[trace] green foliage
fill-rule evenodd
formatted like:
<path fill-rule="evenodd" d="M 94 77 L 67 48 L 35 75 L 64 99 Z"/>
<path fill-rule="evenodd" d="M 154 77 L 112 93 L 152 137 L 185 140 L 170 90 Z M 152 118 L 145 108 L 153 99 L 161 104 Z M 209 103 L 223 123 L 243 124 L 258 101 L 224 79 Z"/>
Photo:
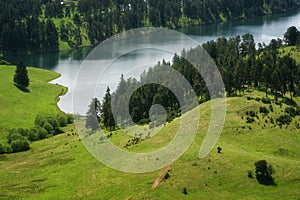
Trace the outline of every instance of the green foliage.
<path fill-rule="evenodd" d="M 29 85 L 29 81 L 28 72 L 25 65 L 24 65 L 22 61 L 20 61 L 18 65 L 17 64 L 16 69 L 14 77 L 14 82 L 16 85 L 21 87 L 22 88 L 27 88 Z"/>
<path fill-rule="evenodd" d="M 246 123 L 254 123 L 255 121 L 256 120 L 252 117 L 247 117 L 246 119 Z"/>
<path fill-rule="evenodd" d="M 296 117 L 294 116 L 300 115 L 300 111 L 299 107 L 295 108 L 290 106 L 290 107 L 285 108 L 285 112 L 291 116 L 292 117 Z"/>
<path fill-rule="evenodd" d="M 45 122 L 47 123 L 44 123 L 42 127 L 49 133 L 51 133 L 54 129 L 54 128 L 49 122 Z"/>
<path fill-rule="evenodd" d="M 266 104 L 271 104 L 271 99 L 266 97 L 263 97 L 262 100 L 263 103 Z"/>
<path fill-rule="evenodd" d="M 94 131 L 96 130 L 100 127 L 99 124 L 99 119 L 101 106 L 100 102 L 97 98 L 93 98 L 89 106 L 89 108 L 87 112 L 87 115 L 85 127 L 87 128 L 91 128 L 93 132 Z"/>
<path fill-rule="evenodd" d="M 112 100 L 109 87 L 108 87 L 106 91 L 105 96 L 104 95 L 103 100 L 101 108 L 101 114 L 102 120 L 104 127 L 110 130 L 114 130 L 115 128 L 116 123 L 112 112 Z"/>
<path fill-rule="evenodd" d="M 252 110 L 248 110 L 247 112 L 246 110 L 246 115 L 250 116 L 251 117 L 256 117 L 256 113 Z"/>
<path fill-rule="evenodd" d="M 72 119 L 68 120 L 68 116 L 65 114 L 58 114 L 56 115 L 56 119 L 58 122 L 60 127 L 63 127 L 67 125 L 69 121 L 72 121 Z"/>
<path fill-rule="evenodd" d="M 27 137 L 23 136 L 20 138 L 16 139 L 11 142 L 12 153 L 13 152 L 18 152 L 25 151 L 29 149 L 30 149 L 30 145 L 28 140 Z"/>
<path fill-rule="evenodd" d="M 272 166 L 273 165 L 268 165 L 267 161 L 265 160 L 260 160 L 256 162 L 255 163 L 255 172 L 257 181 L 261 184 L 268 185 L 276 185 L 272 176 L 273 173 L 275 172 Z"/>
<path fill-rule="evenodd" d="M 297 40 L 300 35 L 300 33 L 295 26 L 290 26 L 292 27 L 289 27 L 284 35 L 284 39 L 286 43 L 290 46 L 295 46 L 297 44 Z"/>
<path fill-rule="evenodd" d="M 269 110 L 264 106 L 262 106 L 259 108 L 259 112 L 265 114 L 269 114 Z"/>
<path fill-rule="evenodd" d="M 285 124 L 289 125 L 292 121 L 292 117 L 289 115 L 285 114 L 280 116 L 279 116 L 276 121 L 280 124 L 278 125 L 284 125 Z"/>

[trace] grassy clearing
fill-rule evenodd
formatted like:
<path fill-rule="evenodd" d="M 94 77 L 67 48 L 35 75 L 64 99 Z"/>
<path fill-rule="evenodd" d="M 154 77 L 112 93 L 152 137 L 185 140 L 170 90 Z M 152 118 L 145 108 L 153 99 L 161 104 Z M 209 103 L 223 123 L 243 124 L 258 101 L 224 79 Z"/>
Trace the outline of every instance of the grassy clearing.
<path fill-rule="evenodd" d="M 282 55 L 286 55 L 290 53 L 293 58 L 295 59 L 299 66 L 300 64 L 300 50 L 296 48 L 298 47 L 295 46 L 288 46 L 290 47 L 285 47 L 281 49 L 280 48 L 280 53 L 282 53 Z"/>
<path fill-rule="evenodd" d="M 260 106 L 269 106 L 255 100 L 248 100 L 244 97 L 227 98 L 227 117 L 221 137 L 212 152 L 205 159 L 199 159 L 197 156 L 210 119 L 210 107 L 208 102 L 200 106 L 201 114 L 200 128 L 195 140 L 186 153 L 171 166 L 170 177 L 160 183 L 156 189 L 150 189 L 159 173 L 158 171 L 144 174 L 130 174 L 116 171 L 105 166 L 92 157 L 85 148 L 75 132 L 73 125 L 64 128 L 66 133 L 42 141 L 31 143 L 31 150 L 25 152 L 0 156 L 0 196 L 10 198 L 49 199 L 53 198 L 90 199 L 125 199 L 129 197 L 133 199 L 242 199 L 297 199 L 300 194 L 300 151 L 299 147 L 300 137 L 300 130 L 295 128 L 294 124 L 299 118 L 295 118 L 289 126 L 278 127 L 269 122 L 264 121 L 270 117 L 275 117 L 281 114 L 286 105 L 281 106 L 273 104 L 274 111 L 263 118 L 262 114 L 258 112 L 259 119 L 248 125 L 245 118 L 247 109 L 258 111 Z M 166 125 L 162 131 L 150 139 L 130 147 L 129 151 L 140 152 L 149 151 L 164 145 L 169 141 L 178 125 L 177 120 Z M 272 164 L 276 172 L 274 176 L 277 186 L 266 186 L 258 184 L 255 178 L 250 180 L 247 176 L 249 170 L 255 171 L 254 162 L 261 159 L 265 159 Z M 130 137 L 118 131 L 113 133 L 111 140 L 122 147 Z M 256 91 L 245 95 L 256 97 L 263 97 L 265 93 Z M 222 153 L 218 155 L 216 147 L 222 147 Z M 137 132 L 143 132 L 146 127 L 140 127 Z M 183 194 L 183 188 L 187 188 L 187 195 Z M 130 132 L 131 127 L 126 131 Z"/>
<path fill-rule="evenodd" d="M 24 92 L 18 89 L 13 83 L 13 79 L 15 68 L 14 66 L 0 66 L 0 85 L 1 87 L 0 100 L 1 98 L 0 105 L 1 110 L 0 115 L 0 131 L 13 128 L 30 128 L 34 126 L 34 121 L 37 114 L 54 115 L 61 112 L 57 106 L 58 97 L 66 92 L 66 88 L 61 86 L 50 84 L 48 82 L 54 79 L 59 77 L 59 74 L 52 72 L 34 68 L 28 68 L 28 73 L 30 80 L 29 92 Z"/>

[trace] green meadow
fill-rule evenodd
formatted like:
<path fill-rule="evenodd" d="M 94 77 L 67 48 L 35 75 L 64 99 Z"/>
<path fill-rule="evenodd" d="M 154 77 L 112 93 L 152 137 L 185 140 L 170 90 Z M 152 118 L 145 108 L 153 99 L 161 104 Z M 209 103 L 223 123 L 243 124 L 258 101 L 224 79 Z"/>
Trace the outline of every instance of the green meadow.
<path fill-rule="evenodd" d="M 238 97 L 226 99 L 227 112 L 225 125 L 220 138 L 214 148 L 206 158 L 199 159 L 198 154 L 210 120 L 210 101 L 199 106 L 201 114 L 196 138 L 187 151 L 168 168 L 169 177 L 161 179 L 156 188 L 152 189 L 153 184 L 157 178 L 165 175 L 168 171 L 164 170 L 141 174 L 133 174 L 117 171 L 102 164 L 88 152 L 79 138 L 74 124 L 63 128 L 65 133 L 44 140 L 30 143 L 31 149 L 25 152 L 0 155 L 0 199 L 119 199 L 246 199 L 298 199 L 300 194 L 300 151 L 299 147 L 300 135 L 298 124 L 300 117 L 296 116 L 289 125 L 280 126 L 275 123 L 277 118 L 285 112 L 286 104 L 276 105 L 273 100 L 271 104 L 264 104 L 260 99 L 265 96 L 265 92 L 253 91 Z M 1 100 L 1 133 L 7 129 L 17 127 L 29 127 L 33 126 L 35 115 L 39 113 L 51 114 L 60 112 L 56 105 L 59 95 L 64 93 L 66 89 L 60 86 L 48 84 L 47 82 L 57 77 L 55 73 L 37 69 L 29 68 L 30 85 L 28 93 L 21 92 L 11 83 L 15 67 L 7 66 L 0 66 Z M 152 137 L 126 148 L 127 150 L 135 152 L 145 152 L 160 148 L 167 144 L 177 132 L 181 117 L 170 123 L 167 123 L 161 131 Z M 254 163 L 262 158 L 268 161 L 275 170 L 273 177 L 277 186 L 267 186 L 259 184 L 255 178 L 248 178 L 248 171 L 255 173 Z M 131 137 L 118 130 L 113 132 L 110 140 L 120 147 L 125 149 L 125 145 Z M 129 127 L 126 132 L 146 133 L 146 127 Z M 246 123 L 247 113 L 250 109 L 255 113 L 254 123 Z M 265 107 L 270 111 L 267 115 L 259 112 L 259 107 Z M 295 100 L 299 106 L 300 98 L 296 96 Z M 217 146 L 222 148 L 221 154 L 217 152 Z M 182 193 L 185 187 L 187 194 Z M 184 115 L 190 115 L 192 111 Z"/>

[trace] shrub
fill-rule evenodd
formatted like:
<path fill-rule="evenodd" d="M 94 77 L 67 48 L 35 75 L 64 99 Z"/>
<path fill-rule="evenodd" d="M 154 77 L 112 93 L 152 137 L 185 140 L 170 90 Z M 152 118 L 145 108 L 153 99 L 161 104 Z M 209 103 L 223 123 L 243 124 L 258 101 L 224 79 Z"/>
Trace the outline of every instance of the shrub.
<path fill-rule="evenodd" d="M 285 124 L 289 125 L 292 121 L 292 117 L 290 115 L 286 114 L 285 115 L 281 115 L 279 118 L 278 117 L 276 121 L 280 124 L 278 125 L 284 125 Z"/>
<path fill-rule="evenodd" d="M 271 105 L 269 105 L 269 110 L 272 112 L 274 112 L 273 106 Z"/>
<path fill-rule="evenodd" d="M 259 112 L 261 113 L 268 114 L 269 112 L 269 110 L 264 106 L 263 106 L 259 108 Z"/>
<path fill-rule="evenodd" d="M 54 129 L 54 128 L 50 123 L 46 122 L 43 126 L 44 129 L 50 134 Z"/>
<path fill-rule="evenodd" d="M 292 117 L 294 117 L 298 114 L 295 108 L 291 107 L 287 107 L 285 110 L 285 112 L 291 116 Z"/>
<path fill-rule="evenodd" d="M 183 189 L 183 194 L 187 195 L 188 194 L 187 189 L 185 186 Z"/>
<path fill-rule="evenodd" d="M 143 125 L 150 123 L 150 119 L 141 119 L 138 123 L 138 124 Z"/>
<path fill-rule="evenodd" d="M 58 114 L 57 116 L 56 114 L 56 119 L 59 124 L 59 126 L 63 127 L 66 126 L 67 122 L 68 124 L 68 119 L 66 115 L 64 114 Z"/>
<path fill-rule="evenodd" d="M 74 122 L 74 115 L 72 114 L 68 114 L 66 115 L 67 119 L 67 123 L 70 124 Z"/>
<path fill-rule="evenodd" d="M 29 130 L 27 129 L 20 128 L 16 131 L 19 133 L 21 134 L 19 135 L 26 136 L 27 137 L 29 133 Z"/>
<path fill-rule="evenodd" d="M 54 127 L 52 128 L 59 127 L 60 126 L 59 122 L 55 119 L 52 117 L 47 117 L 46 119 L 48 123 L 52 125 Z"/>
<path fill-rule="evenodd" d="M 30 149 L 30 145 L 28 140 L 27 137 L 22 136 L 22 137 L 18 139 L 11 142 L 12 153 L 13 152 L 18 152 L 25 151 L 29 149 Z"/>
<path fill-rule="evenodd" d="M 19 132 L 18 133 L 16 129 L 12 129 L 11 131 L 10 129 L 8 136 L 7 135 L 8 142 L 9 144 L 13 142 L 13 141 L 21 138 L 22 136 Z"/>
<path fill-rule="evenodd" d="M 255 119 L 251 117 L 247 117 L 246 122 L 247 123 L 251 123 L 255 122 Z"/>
<path fill-rule="evenodd" d="M 267 161 L 265 160 L 260 160 L 256 162 L 255 161 L 255 166 L 256 172 L 255 170 L 256 178 L 260 184 L 269 185 L 275 185 L 274 181 L 274 177 L 273 179 L 272 174 L 275 172 L 272 166 L 273 165 L 268 165 Z"/>
<path fill-rule="evenodd" d="M 254 111 L 250 110 L 246 112 L 246 116 L 247 115 L 251 117 L 255 117 L 256 115 L 256 113 Z"/>
<path fill-rule="evenodd" d="M 40 116 L 42 115 L 37 115 L 35 119 L 35 125 L 43 127 L 41 126 L 45 125 L 43 124 L 47 122 L 45 118 L 46 117 Z"/>
<path fill-rule="evenodd" d="M 47 130 L 41 127 L 37 127 L 36 129 L 38 137 L 39 140 L 44 139 L 48 136 L 48 134 Z"/>
<path fill-rule="evenodd" d="M 248 178 L 252 178 L 251 179 L 253 178 L 253 174 L 252 171 L 248 171 Z"/>
<path fill-rule="evenodd" d="M 0 143 L 0 154 L 2 154 L 6 153 L 6 151 L 5 146 Z"/>
<path fill-rule="evenodd" d="M 271 104 L 271 99 L 266 97 L 263 97 L 262 100 L 263 103 L 266 104 Z"/>
<path fill-rule="evenodd" d="M 36 126 L 35 128 L 31 128 L 27 137 L 29 141 L 35 141 L 39 140 L 39 138 L 38 133 L 36 129 L 38 128 Z"/>

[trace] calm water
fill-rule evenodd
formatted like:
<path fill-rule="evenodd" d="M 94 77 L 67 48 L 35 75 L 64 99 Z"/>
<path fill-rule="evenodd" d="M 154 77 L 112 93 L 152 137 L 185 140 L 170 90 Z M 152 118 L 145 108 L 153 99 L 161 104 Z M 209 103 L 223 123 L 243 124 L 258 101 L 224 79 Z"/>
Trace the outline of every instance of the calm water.
<path fill-rule="evenodd" d="M 300 29 L 300 10 L 294 12 L 268 17 L 261 17 L 249 20 L 221 23 L 205 26 L 201 26 L 186 28 L 178 31 L 188 35 L 200 44 L 223 36 L 228 37 L 249 33 L 254 35 L 256 43 L 267 43 L 274 38 L 282 38 L 287 28 L 293 25 Z M 186 41 L 176 41 L 164 38 L 160 41 L 160 46 L 165 46 L 174 50 L 171 52 L 151 48 L 135 50 L 130 49 L 129 52 L 119 57 L 111 64 L 109 69 L 101 69 L 103 78 L 100 85 L 95 92 L 95 96 L 101 98 L 107 86 L 110 86 L 113 91 L 115 89 L 121 74 L 124 74 L 125 78 L 134 77 L 138 78 L 140 73 L 144 70 L 165 58 L 170 61 L 174 52 L 180 53 L 182 45 Z M 7 57 L 3 58 L 15 64 L 22 59 L 27 66 L 32 66 L 51 70 L 61 74 L 60 78 L 51 82 L 56 83 L 69 87 L 69 92 L 63 96 L 58 104 L 63 111 L 71 113 L 74 112 L 72 104 L 73 91 L 77 74 L 83 61 L 92 49 L 90 48 L 82 48 L 82 49 L 66 52 L 54 53 L 41 55 L 19 56 Z M 80 113 L 85 113 L 89 100 L 94 96 L 91 94 L 87 94 L 76 98 L 82 98 L 81 104 L 76 106 L 81 108 L 74 111 Z M 86 73 L 87 80 L 89 75 L 93 75 L 90 70 L 81 69 L 81 73 Z M 91 64 L 91 66 L 100 68 L 104 66 L 100 64 L 102 61 L 98 60 L 97 64 Z M 106 63 L 104 58 L 103 63 Z"/>

